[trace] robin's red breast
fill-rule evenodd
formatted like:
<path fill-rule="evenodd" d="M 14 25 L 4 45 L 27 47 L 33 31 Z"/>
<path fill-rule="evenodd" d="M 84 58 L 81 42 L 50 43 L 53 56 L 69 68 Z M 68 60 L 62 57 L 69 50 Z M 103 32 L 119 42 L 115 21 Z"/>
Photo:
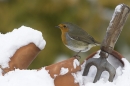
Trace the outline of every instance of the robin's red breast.
<path fill-rule="evenodd" d="M 62 35 L 61 36 L 62 40 L 65 45 L 66 46 L 70 49 L 76 52 L 85 52 L 92 48 L 93 46 L 100 45 L 100 43 L 98 42 L 91 36 L 85 31 L 76 25 L 72 23 L 67 22 L 65 23 L 59 24 L 57 27 L 61 29 Z"/>

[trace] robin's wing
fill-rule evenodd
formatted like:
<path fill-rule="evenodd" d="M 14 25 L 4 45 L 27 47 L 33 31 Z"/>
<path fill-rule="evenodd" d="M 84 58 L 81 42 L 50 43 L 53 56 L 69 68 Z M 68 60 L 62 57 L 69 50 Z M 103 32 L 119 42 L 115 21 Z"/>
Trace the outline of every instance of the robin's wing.
<path fill-rule="evenodd" d="M 86 32 L 81 30 L 79 30 L 75 32 L 69 32 L 68 35 L 72 38 L 79 41 L 82 41 L 89 44 L 96 44 L 97 43 L 98 45 L 98 42 L 91 36 Z"/>

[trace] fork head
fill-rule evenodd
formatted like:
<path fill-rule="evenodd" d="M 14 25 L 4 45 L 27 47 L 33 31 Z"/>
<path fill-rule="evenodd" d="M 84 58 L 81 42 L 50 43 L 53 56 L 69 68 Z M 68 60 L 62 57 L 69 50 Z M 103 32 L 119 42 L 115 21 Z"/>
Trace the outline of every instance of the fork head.
<path fill-rule="evenodd" d="M 93 83 L 97 82 L 97 80 L 99 80 L 101 75 L 103 71 L 108 71 L 109 75 L 109 81 L 112 82 L 116 73 L 116 69 L 108 62 L 106 58 L 102 57 L 98 57 L 100 58 L 91 58 L 87 60 L 83 73 L 83 76 L 87 76 L 90 68 L 92 65 L 96 66 L 97 70 L 97 73 L 93 82 L 95 82 Z M 107 53 L 102 51 L 99 53 L 103 55 L 101 56 L 105 56 L 106 54 Z"/>

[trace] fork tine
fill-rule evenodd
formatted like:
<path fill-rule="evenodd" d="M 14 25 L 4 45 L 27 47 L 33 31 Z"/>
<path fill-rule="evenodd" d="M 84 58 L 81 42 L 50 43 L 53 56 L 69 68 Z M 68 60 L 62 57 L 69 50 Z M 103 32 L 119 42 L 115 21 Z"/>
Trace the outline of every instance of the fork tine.
<path fill-rule="evenodd" d="M 90 68 L 93 64 L 92 63 L 90 58 L 86 63 L 85 68 L 83 74 L 83 76 L 87 76 Z"/>
<path fill-rule="evenodd" d="M 108 62 L 106 66 L 106 71 L 110 72 L 109 73 L 109 81 L 112 82 L 114 78 L 116 73 L 116 69 Z"/>
<path fill-rule="evenodd" d="M 89 71 L 89 69 L 91 65 L 87 65 L 85 68 L 84 73 L 83 71 L 83 76 L 87 76 Z"/>
<path fill-rule="evenodd" d="M 101 68 L 99 71 L 98 69 L 94 80 L 93 83 L 97 82 L 97 80 L 99 80 L 101 75 L 103 71 Z"/>

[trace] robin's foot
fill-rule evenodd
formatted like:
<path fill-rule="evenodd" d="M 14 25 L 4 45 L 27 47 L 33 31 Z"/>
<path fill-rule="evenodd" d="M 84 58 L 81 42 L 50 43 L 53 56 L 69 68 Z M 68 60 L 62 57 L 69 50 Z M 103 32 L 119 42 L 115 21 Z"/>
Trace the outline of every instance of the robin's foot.
<path fill-rule="evenodd" d="M 80 58 L 81 60 L 81 56 L 77 55 L 72 56 L 79 60 Z"/>
<path fill-rule="evenodd" d="M 77 55 L 82 51 L 80 49 L 80 51 L 76 53 L 73 57 L 74 57 L 79 60 L 80 58 L 81 60 L 81 56 Z"/>

